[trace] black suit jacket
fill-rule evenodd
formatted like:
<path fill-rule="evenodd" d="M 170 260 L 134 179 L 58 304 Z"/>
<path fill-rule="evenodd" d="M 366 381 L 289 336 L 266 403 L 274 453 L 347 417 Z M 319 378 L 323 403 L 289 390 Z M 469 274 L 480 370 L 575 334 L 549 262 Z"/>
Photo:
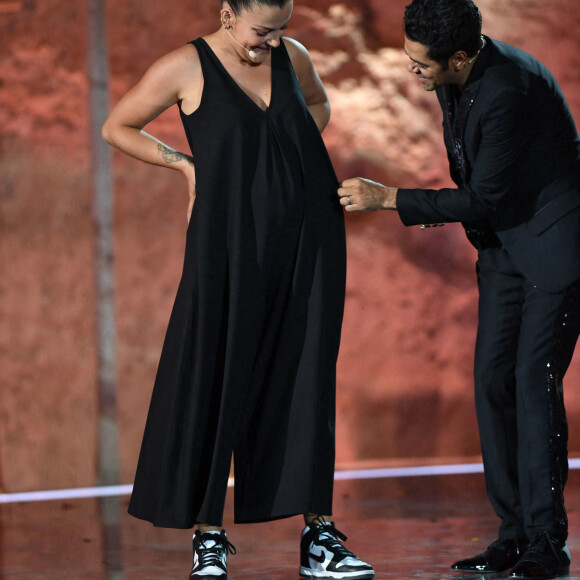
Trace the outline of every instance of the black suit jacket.
<path fill-rule="evenodd" d="M 449 88 L 437 88 L 437 95 L 444 112 L 444 139 L 451 165 L 451 174 L 458 187 L 438 190 L 416 189 L 399 189 L 397 204 L 400 217 L 405 225 L 445 222 L 461 222 L 466 226 L 494 232 L 519 268 L 530 282 L 547 291 L 559 291 L 580 278 L 580 140 L 570 111 L 558 85 L 548 69 L 527 53 L 486 37 L 487 44 L 474 64 L 457 108 L 465 113 L 454 117 L 459 120 L 458 130 L 463 139 L 465 171 L 462 175 L 457 170 L 453 151 L 455 145 L 447 111 Z"/>

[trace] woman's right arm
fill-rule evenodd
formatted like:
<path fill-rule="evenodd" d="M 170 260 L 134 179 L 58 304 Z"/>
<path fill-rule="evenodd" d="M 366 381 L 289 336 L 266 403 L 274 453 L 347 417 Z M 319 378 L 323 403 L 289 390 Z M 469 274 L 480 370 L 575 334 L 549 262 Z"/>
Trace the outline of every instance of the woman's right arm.
<path fill-rule="evenodd" d="M 190 46 L 184 46 L 170 53 L 154 63 L 139 82 L 123 96 L 113 109 L 102 127 L 102 136 L 107 143 L 144 162 L 181 171 L 187 179 L 190 199 L 189 217 L 195 196 L 195 170 L 192 157 L 168 146 L 143 131 L 144 127 L 168 108 L 187 97 L 190 101 L 196 99 L 202 88 L 201 68 L 195 51 Z"/>

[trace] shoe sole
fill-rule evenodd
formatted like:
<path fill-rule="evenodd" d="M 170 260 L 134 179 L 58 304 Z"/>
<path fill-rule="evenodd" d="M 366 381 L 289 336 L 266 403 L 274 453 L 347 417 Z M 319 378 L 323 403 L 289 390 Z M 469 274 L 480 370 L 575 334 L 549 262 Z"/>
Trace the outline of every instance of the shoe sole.
<path fill-rule="evenodd" d="M 514 566 L 510 566 L 504 569 L 500 570 L 493 570 L 488 568 L 486 569 L 480 569 L 464 567 L 453 567 L 453 566 L 449 569 L 454 572 L 458 572 L 476 574 L 499 574 L 508 572 Z"/>
<path fill-rule="evenodd" d="M 333 579 L 336 580 L 353 578 L 360 580 L 366 580 L 373 579 L 375 576 L 374 572 L 366 571 L 344 573 L 336 572 L 325 572 L 323 573 L 300 567 L 299 572 L 301 577 L 308 578 Z"/>
<path fill-rule="evenodd" d="M 568 561 L 559 568 L 558 572 L 554 574 L 541 577 L 536 577 L 540 580 L 548 580 L 556 578 L 563 574 L 568 574 L 571 563 L 571 555 L 568 547 L 566 543 L 562 549 L 562 551 L 567 557 Z M 519 576 L 510 574 L 508 578 L 519 578 L 525 580 L 526 576 Z"/>
<path fill-rule="evenodd" d="M 565 575 L 569 574 L 569 566 L 565 566 L 567 567 L 560 568 L 557 573 L 550 575 L 535 577 L 539 580 L 546 580 L 555 579 L 561 576 L 561 575 Z M 510 574 L 508 578 L 524 580 L 530 576 L 515 576 Z"/>

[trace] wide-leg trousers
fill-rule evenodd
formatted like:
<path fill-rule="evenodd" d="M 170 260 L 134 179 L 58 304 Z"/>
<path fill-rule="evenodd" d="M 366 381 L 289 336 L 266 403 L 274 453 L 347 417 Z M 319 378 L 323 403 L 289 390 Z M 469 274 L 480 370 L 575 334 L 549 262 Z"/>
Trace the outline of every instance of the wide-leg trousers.
<path fill-rule="evenodd" d="M 568 434 L 562 381 L 571 360 L 580 329 L 580 295 L 578 282 L 559 293 L 548 293 L 529 283 L 516 267 L 504 248 L 480 250 L 477 266 L 479 294 L 479 317 L 474 370 L 476 407 L 488 497 L 501 522 L 499 538 L 525 540 L 537 532 L 547 531 L 555 537 L 567 539 L 567 520 L 563 494 L 568 472 L 567 448 Z"/>

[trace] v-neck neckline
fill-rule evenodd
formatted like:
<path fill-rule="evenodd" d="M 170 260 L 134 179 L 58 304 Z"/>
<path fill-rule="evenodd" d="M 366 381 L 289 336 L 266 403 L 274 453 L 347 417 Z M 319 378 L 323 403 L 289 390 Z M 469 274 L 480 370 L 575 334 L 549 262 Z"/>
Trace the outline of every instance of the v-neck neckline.
<path fill-rule="evenodd" d="M 266 108 L 261 107 L 242 87 L 228 71 L 217 55 L 207 41 L 202 36 L 200 38 L 208 49 L 211 55 L 215 60 L 225 75 L 234 86 L 236 87 L 252 106 L 256 108 L 266 115 L 270 110 L 272 106 L 274 95 L 274 79 L 272 63 L 273 59 L 273 54 L 271 51 L 270 74 L 270 101 Z"/>

